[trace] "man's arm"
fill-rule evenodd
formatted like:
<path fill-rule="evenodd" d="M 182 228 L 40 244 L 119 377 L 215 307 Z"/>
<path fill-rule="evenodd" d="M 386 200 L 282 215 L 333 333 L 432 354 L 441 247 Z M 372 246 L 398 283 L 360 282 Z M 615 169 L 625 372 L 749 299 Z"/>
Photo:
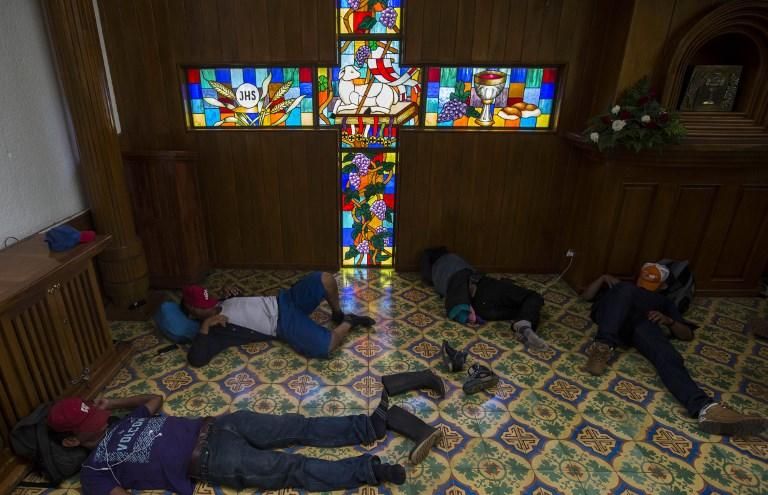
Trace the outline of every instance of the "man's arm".
<path fill-rule="evenodd" d="M 610 288 L 621 281 L 617 278 L 608 274 L 606 274 L 599 277 L 588 286 L 580 295 L 581 299 L 588 301 L 592 301 L 604 284 L 607 284 Z"/>
<path fill-rule="evenodd" d="M 109 495 L 129 495 L 129 492 L 124 489 L 123 488 L 118 486 L 119 487 L 115 487 L 110 491 Z"/>
<path fill-rule="evenodd" d="M 162 406 L 163 402 L 163 397 L 155 394 L 146 394 L 144 395 L 134 396 L 129 398 L 111 399 L 100 398 L 95 401 L 95 405 L 100 408 L 108 410 L 123 409 L 134 409 L 144 405 L 152 415 L 156 414 Z"/>

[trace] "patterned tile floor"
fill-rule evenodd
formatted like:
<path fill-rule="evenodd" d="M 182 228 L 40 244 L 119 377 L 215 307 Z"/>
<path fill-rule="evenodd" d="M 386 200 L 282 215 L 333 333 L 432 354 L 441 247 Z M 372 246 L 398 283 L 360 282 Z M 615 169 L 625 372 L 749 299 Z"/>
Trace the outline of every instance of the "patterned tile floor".
<path fill-rule="evenodd" d="M 420 466 L 407 466 L 407 483 L 400 487 L 390 485 L 347 492 L 361 494 L 590 494 L 768 494 L 768 436 L 736 439 L 703 434 L 666 390 L 647 361 L 633 351 L 623 351 L 603 378 L 587 375 L 580 369 L 585 361 L 583 351 L 595 330 L 588 317 L 589 308 L 562 282 L 551 284 L 551 276 L 513 276 L 514 281 L 543 293 L 546 300 L 540 334 L 553 345 L 547 352 L 531 352 L 511 337 L 508 323 L 496 322 L 473 328 L 446 321 L 440 299 L 414 275 L 370 270 L 343 270 L 338 276 L 344 309 L 374 316 L 378 321 L 374 330 L 356 332 L 328 361 L 305 360 L 280 343 L 257 343 L 223 353 L 203 369 L 190 369 L 181 350 L 156 355 L 157 349 L 167 345 L 148 323 L 113 323 L 116 339 L 132 339 L 136 354 L 103 393 L 115 397 L 152 392 L 165 395 L 165 412 L 180 415 L 211 415 L 246 408 L 265 413 L 298 412 L 308 415 L 339 415 L 371 411 L 377 404 L 383 374 L 430 367 L 444 378 L 449 393 L 441 402 L 428 394 L 412 392 L 394 400 L 445 432 L 445 438 Z M 702 326 L 693 342 L 676 342 L 694 378 L 714 397 L 728 401 L 736 410 L 768 414 L 768 342 L 756 340 L 744 330 L 749 318 L 768 314 L 768 301 L 756 298 L 699 298 L 687 316 Z M 439 346 L 443 339 L 469 351 L 471 360 L 489 365 L 501 378 L 500 384 L 489 392 L 466 397 L 461 390 L 463 375 L 447 373 L 440 364 Z M 208 285 L 215 289 L 235 284 L 248 293 L 272 294 L 296 281 L 301 272 L 221 270 L 209 276 Z M 327 458 L 340 458 L 371 451 L 389 462 L 405 462 L 412 443 L 391 432 L 386 439 L 373 445 L 335 449 L 295 448 L 290 450 Z M 230 494 L 231 490 L 199 484 L 196 494 Z M 71 480 L 54 492 L 78 492 L 78 480 Z M 329 321 L 329 309 L 325 303 L 314 315 L 319 322 Z M 18 488 L 16 495 L 40 494 L 41 489 Z"/>

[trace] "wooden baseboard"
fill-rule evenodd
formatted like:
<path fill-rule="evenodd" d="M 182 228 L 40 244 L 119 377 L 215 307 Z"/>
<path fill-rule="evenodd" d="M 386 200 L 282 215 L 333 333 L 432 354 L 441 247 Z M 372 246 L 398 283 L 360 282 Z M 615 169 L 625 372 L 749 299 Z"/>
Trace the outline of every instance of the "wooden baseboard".
<path fill-rule="evenodd" d="M 162 302 L 164 302 L 166 297 L 164 293 L 159 291 L 150 291 L 147 296 L 145 304 L 134 309 L 122 308 L 116 306 L 110 303 L 105 306 L 106 317 L 108 321 L 146 321 L 153 317 Z"/>

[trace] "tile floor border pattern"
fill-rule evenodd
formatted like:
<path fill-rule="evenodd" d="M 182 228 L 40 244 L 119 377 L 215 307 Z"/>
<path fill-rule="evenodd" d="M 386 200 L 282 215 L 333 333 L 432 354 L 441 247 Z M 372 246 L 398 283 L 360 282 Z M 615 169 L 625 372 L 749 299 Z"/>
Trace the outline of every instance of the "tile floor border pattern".
<path fill-rule="evenodd" d="M 408 482 L 400 487 L 389 485 L 337 492 L 363 495 L 441 493 L 453 495 L 486 494 L 639 494 L 643 493 L 760 494 L 768 492 L 768 438 L 729 439 L 700 432 L 659 380 L 650 364 L 634 351 L 622 350 L 606 375 L 592 378 L 580 369 L 585 361 L 583 351 L 594 333 L 587 303 L 580 301 L 565 283 L 550 284 L 551 275 L 503 275 L 542 293 L 547 301 L 539 332 L 553 347 L 547 352 L 533 352 L 512 338 L 508 323 L 495 322 L 474 328 L 446 321 L 442 301 L 413 274 L 350 268 L 337 274 L 343 309 L 373 315 L 378 321 L 375 329 L 357 332 L 326 361 L 306 360 L 279 342 L 256 343 L 225 351 L 204 368 L 188 368 L 182 349 L 158 355 L 156 350 L 167 345 L 150 323 L 115 322 L 111 325 L 116 340 L 132 340 L 136 354 L 106 388 L 104 395 L 114 397 L 153 392 L 165 395 L 165 413 L 183 415 L 208 415 L 243 409 L 274 414 L 296 412 L 311 416 L 368 413 L 377 406 L 383 374 L 430 367 L 446 381 L 447 395 L 441 402 L 428 393 L 411 392 L 392 400 L 445 432 L 444 439 L 421 466 L 407 466 Z M 743 325 L 751 317 L 768 314 L 768 302 L 757 298 L 697 298 L 687 317 L 701 326 L 693 343 L 675 342 L 689 365 L 693 376 L 713 397 L 727 401 L 738 410 L 768 414 L 768 343 L 749 336 Z M 439 347 L 443 339 L 470 352 L 469 360 L 489 365 L 502 379 L 490 393 L 465 396 L 461 390 L 463 373 L 447 373 L 440 364 Z M 216 270 L 206 282 L 213 290 L 233 284 L 252 294 L 275 294 L 302 276 L 299 271 Z M 286 450 L 328 459 L 374 452 L 388 462 L 405 462 L 412 443 L 392 433 L 372 445 L 329 449 L 295 447 Z M 18 488 L 15 495 L 78 492 L 78 480 L 72 478 L 56 489 Z M 231 494 L 232 490 L 199 484 L 195 494 Z M 324 304 L 312 315 L 319 323 L 329 323 L 328 306 Z M 298 490 L 283 490 L 281 494 L 304 493 Z"/>

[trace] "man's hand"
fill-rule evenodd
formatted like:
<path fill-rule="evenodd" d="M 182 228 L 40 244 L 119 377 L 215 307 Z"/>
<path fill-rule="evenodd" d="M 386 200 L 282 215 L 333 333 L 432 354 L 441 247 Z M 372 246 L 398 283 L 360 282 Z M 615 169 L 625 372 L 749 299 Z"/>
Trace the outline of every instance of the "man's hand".
<path fill-rule="evenodd" d="M 207 335 L 211 326 L 225 326 L 228 322 L 228 318 L 224 315 L 218 314 L 210 317 L 204 320 L 201 325 L 200 333 Z"/>
<path fill-rule="evenodd" d="M 95 399 L 93 403 L 96 408 L 104 410 L 109 410 L 114 409 L 111 407 L 111 403 L 110 399 L 100 397 L 100 398 Z"/>
<path fill-rule="evenodd" d="M 223 289 L 221 296 L 222 299 L 224 299 L 241 296 L 242 292 L 238 287 L 234 286 L 228 286 Z"/>
<path fill-rule="evenodd" d="M 606 274 L 602 276 L 603 282 L 610 288 L 614 287 L 617 284 L 621 282 L 621 280 L 614 276 L 609 274 Z"/>
<path fill-rule="evenodd" d="M 648 314 L 648 319 L 653 322 L 658 324 L 662 324 L 666 326 L 670 325 L 675 321 L 669 317 L 658 311 L 650 311 Z"/>

